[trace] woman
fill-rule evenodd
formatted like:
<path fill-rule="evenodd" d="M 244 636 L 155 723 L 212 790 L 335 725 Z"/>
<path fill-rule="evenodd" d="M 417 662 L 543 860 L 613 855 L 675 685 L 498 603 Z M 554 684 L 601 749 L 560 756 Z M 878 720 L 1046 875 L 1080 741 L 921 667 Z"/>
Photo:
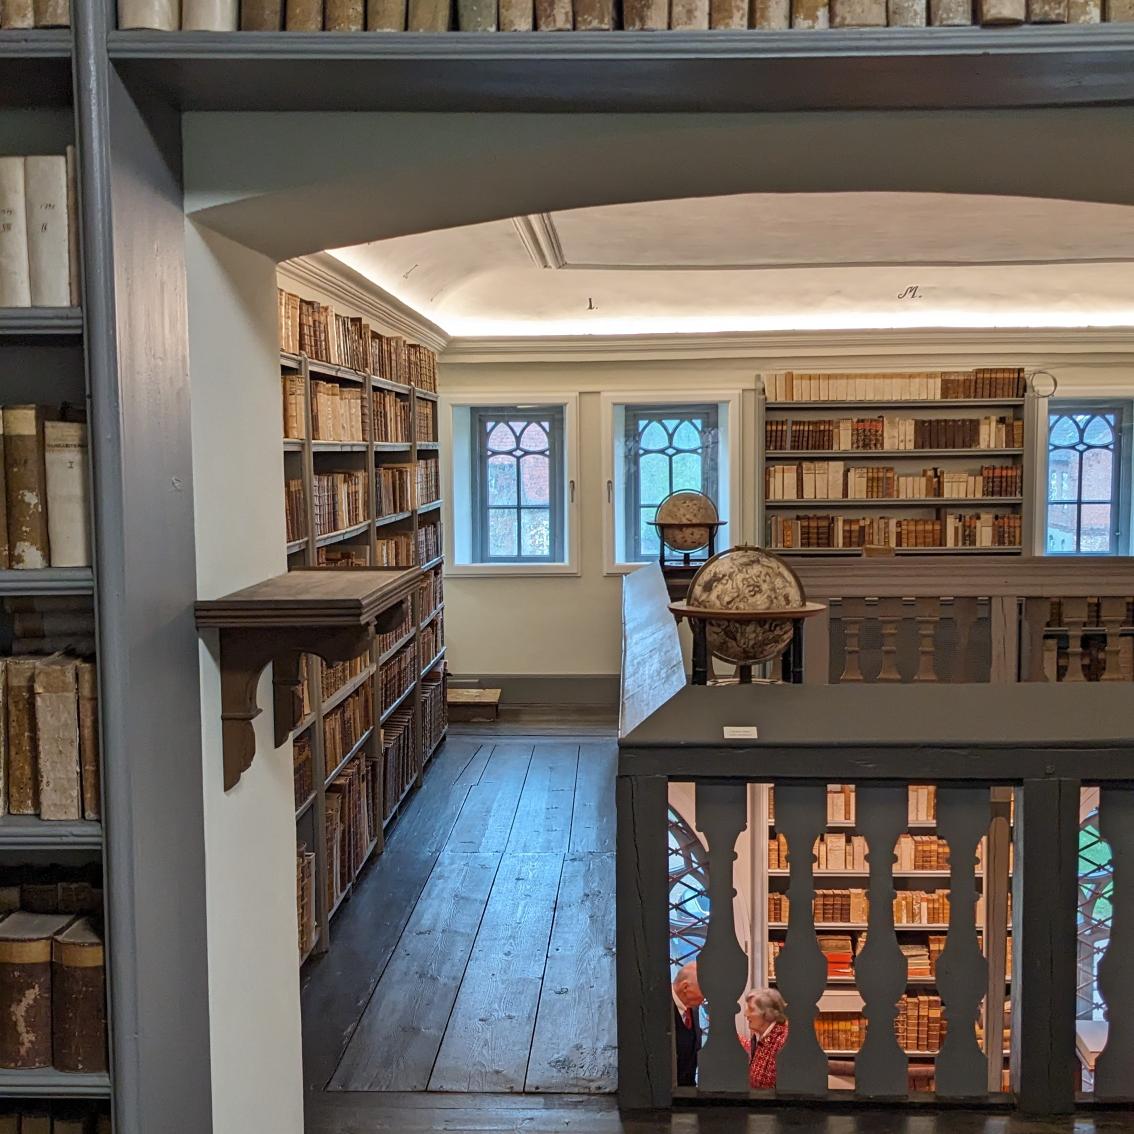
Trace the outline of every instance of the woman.
<path fill-rule="evenodd" d="M 747 992 L 744 998 L 744 1012 L 750 1032 L 748 1040 L 742 1041 L 749 1054 L 749 1084 L 751 1089 L 770 1089 L 776 1086 L 776 1063 L 778 1054 L 787 1039 L 788 1029 L 784 998 L 774 989 L 761 989 Z"/>

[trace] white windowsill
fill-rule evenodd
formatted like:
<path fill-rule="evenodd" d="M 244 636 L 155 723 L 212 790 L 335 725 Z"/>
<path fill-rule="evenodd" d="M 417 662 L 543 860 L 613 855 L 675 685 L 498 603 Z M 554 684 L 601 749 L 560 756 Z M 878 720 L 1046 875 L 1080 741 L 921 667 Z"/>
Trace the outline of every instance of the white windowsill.
<path fill-rule="evenodd" d="M 542 564 L 518 563 L 520 564 L 453 564 L 446 569 L 446 577 L 477 577 L 494 578 L 537 577 L 579 577 L 582 571 L 570 563 Z"/>

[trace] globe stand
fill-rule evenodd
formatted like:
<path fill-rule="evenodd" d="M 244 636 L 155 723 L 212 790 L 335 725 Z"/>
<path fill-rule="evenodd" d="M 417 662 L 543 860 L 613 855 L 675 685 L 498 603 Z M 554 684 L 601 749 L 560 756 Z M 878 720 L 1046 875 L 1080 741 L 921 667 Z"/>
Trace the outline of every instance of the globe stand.
<path fill-rule="evenodd" d="M 716 539 L 718 529 L 723 525 L 723 521 L 707 522 L 700 522 L 696 524 L 659 522 L 655 520 L 650 522 L 657 531 L 659 538 L 659 564 L 664 575 L 671 572 L 675 572 L 701 566 L 716 554 Z M 691 526 L 707 528 L 708 532 L 708 541 L 703 547 L 689 551 L 675 551 L 666 535 L 670 531 L 688 531 Z"/>

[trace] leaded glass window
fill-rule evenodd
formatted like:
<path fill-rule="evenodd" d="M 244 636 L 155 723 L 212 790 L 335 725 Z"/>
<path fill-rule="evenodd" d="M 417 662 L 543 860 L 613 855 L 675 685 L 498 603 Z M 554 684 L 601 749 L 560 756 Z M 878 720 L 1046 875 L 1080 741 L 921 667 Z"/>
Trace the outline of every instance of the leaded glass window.
<path fill-rule="evenodd" d="M 563 560 L 563 464 L 564 410 L 562 406 L 476 408 L 471 414 L 474 442 L 471 446 L 475 545 L 478 563 L 555 563 Z"/>
<path fill-rule="evenodd" d="M 1097 805 L 1083 817 L 1080 824 L 1078 860 L 1078 898 L 1077 921 L 1078 954 L 1076 1000 L 1077 1019 L 1104 1019 L 1104 1005 L 1099 993 L 1097 978 L 1099 963 L 1109 944 L 1112 924 L 1113 868 L 1110 846 L 1100 835 Z"/>
<path fill-rule="evenodd" d="M 1087 403 L 1072 405 L 1055 403 L 1049 413 L 1046 525 L 1046 550 L 1048 554 L 1110 555 L 1119 553 L 1121 522 L 1121 450 L 1120 441 L 1123 418 L 1121 406 Z"/>
<path fill-rule="evenodd" d="M 670 957 L 672 977 L 684 964 L 697 958 L 705 943 L 709 916 L 709 899 L 707 891 L 707 853 L 698 836 L 676 810 L 671 807 L 668 812 Z"/>
<path fill-rule="evenodd" d="M 655 558 L 659 552 L 658 534 L 651 524 L 658 506 L 670 493 L 680 490 L 704 491 L 720 509 L 718 486 L 718 408 L 715 404 L 699 405 L 672 405 L 626 405 L 625 410 L 626 500 L 625 513 L 627 558 L 633 562 Z"/>

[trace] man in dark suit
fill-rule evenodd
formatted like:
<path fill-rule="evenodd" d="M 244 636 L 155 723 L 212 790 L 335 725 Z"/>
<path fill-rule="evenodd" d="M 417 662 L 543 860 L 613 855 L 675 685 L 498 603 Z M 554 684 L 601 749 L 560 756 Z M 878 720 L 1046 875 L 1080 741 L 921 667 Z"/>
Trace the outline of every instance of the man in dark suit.
<path fill-rule="evenodd" d="M 683 965 L 672 982 L 672 992 L 674 1003 L 674 1028 L 676 1063 L 676 1078 L 678 1086 L 694 1086 L 696 1082 L 697 1061 L 702 1039 L 699 1017 L 699 1009 L 705 1000 L 698 982 L 696 960 Z"/>

